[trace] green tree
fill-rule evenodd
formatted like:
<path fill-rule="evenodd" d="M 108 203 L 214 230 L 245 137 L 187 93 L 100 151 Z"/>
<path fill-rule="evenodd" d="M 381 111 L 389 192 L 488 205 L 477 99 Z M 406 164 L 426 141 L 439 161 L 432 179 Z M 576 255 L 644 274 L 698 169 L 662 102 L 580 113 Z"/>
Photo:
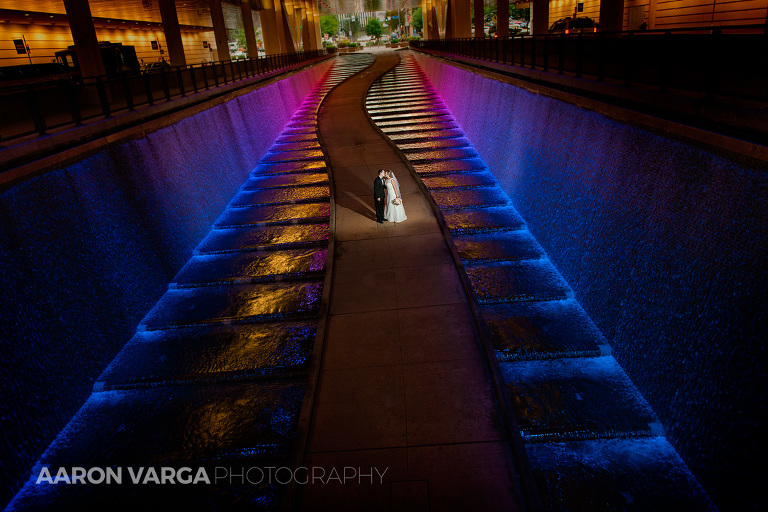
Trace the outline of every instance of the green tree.
<path fill-rule="evenodd" d="M 367 35 L 372 36 L 377 38 L 381 36 L 383 28 L 383 26 L 380 21 L 376 18 L 370 18 L 367 23 L 365 29 Z"/>
<path fill-rule="evenodd" d="M 338 34 L 339 30 L 338 22 L 336 16 L 328 15 L 320 15 L 320 23 L 322 35 L 328 34 L 330 36 L 334 36 Z"/>
<path fill-rule="evenodd" d="M 397 31 L 398 28 L 403 21 L 401 17 L 405 13 L 402 11 L 392 10 L 390 11 L 386 11 L 385 16 L 387 25 L 390 31 Z M 392 18 L 396 16 L 398 18 Z"/>
<path fill-rule="evenodd" d="M 239 48 L 247 49 L 247 41 L 245 31 L 244 29 L 236 29 L 235 32 L 236 41 L 238 45 L 238 49 Z M 254 33 L 256 37 L 257 45 L 261 45 L 261 29 L 255 29 Z"/>
<path fill-rule="evenodd" d="M 421 31 L 423 27 L 423 19 L 422 8 L 414 8 L 412 15 L 412 21 L 411 21 L 414 31 Z"/>

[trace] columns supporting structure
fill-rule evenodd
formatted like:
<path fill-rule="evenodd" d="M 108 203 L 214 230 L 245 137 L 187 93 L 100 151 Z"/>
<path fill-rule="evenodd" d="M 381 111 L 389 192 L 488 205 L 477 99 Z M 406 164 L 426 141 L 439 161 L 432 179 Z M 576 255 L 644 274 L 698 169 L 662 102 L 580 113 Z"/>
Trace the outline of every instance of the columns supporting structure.
<path fill-rule="evenodd" d="M 624 0 L 601 0 L 599 13 L 600 29 L 601 32 L 618 32 L 623 30 L 624 8 Z"/>
<path fill-rule="evenodd" d="M 159 0 L 158 4 L 161 16 L 168 54 L 171 66 L 186 66 L 186 59 L 183 46 L 175 2 L 174 0 Z"/>
<path fill-rule="evenodd" d="M 471 28 L 471 15 L 470 4 L 471 0 L 448 0 L 446 12 L 446 25 L 445 30 L 446 38 L 468 38 L 472 37 Z M 474 0 L 477 2 L 480 0 Z"/>
<path fill-rule="evenodd" d="M 440 39 L 440 30 L 438 13 L 442 11 L 444 0 L 422 0 L 423 30 L 424 39 L 429 40 L 435 40 Z"/>
<path fill-rule="evenodd" d="M 474 38 L 485 38 L 484 29 L 484 2 L 481 0 L 473 0 L 474 16 Z"/>
<path fill-rule="evenodd" d="M 532 25 L 531 27 L 533 35 L 543 35 L 548 34 L 549 28 L 549 0 L 533 0 L 531 9 L 532 13 Z"/>
<path fill-rule="evenodd" d="M 222 61 L 230 61 L 229 46 L 225 22 L 222 9 L 221 0 L 209 0 L 210 9 L 217 51 L 217 60 Z"/>
<path fill-rule="evenodd" d="M 509 36 L 509 0 L 497 0 L 497 18 L 496 25 L 497 29 L 496 33 L 498 37 L 504 37 Z"/>
<path fill-rule="evenodd" d="M 255 31 L 252 14 L 252 8 L 249 0 L 243 0 L 241 4 L 241 11 L 246 41 L 246 50 L 249 58 L 254 58 L 258 57 L 258 46 L 255 34 Z"/>
<path fill-rule="evenodd" d="M 262 0 L 261 5 L 263 10 L 259 11 L 266 55 L 295 52 L 302 48 L 307 51 L 321 48 L 321 41 L 319 11 L 317 0 Z"/>
<path fill-rule="evenodd" d="M 63 0 L 64 6 L 69 22 L 80 70 L 83 77 L 99 76 L 105 74 L 105 70 L 99 47 L 88 0 Z"/>

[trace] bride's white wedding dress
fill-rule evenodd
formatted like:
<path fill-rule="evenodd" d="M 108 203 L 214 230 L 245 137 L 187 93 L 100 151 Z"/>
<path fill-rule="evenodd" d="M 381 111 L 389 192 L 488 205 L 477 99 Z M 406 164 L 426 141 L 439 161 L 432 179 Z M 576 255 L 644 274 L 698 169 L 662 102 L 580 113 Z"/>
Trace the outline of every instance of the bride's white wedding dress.
<path fill-rule="evenodd" d="M 399 192 L 400 190 L 396 179 L 387 179 L 386 184 L 387 193 L 385 209 L 385 219 L 389 222 L 399 223 L 407 219 L 402 202 L 398 205 L 392 203 L 393 199 L 401 197 Z"/>

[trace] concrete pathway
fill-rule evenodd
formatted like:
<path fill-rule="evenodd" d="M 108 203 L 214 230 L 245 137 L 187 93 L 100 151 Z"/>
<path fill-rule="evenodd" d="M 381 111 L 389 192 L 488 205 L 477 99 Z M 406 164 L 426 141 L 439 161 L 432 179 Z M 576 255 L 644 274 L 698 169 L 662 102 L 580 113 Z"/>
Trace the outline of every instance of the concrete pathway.
<path fill-rule="evenodd" d="M 364 109 L 365 94 L 373 81 L 400 61 L 395 51 L 377 52 L 375 63 L 331 92 L 322 105 L 318 121 L 322 142 L 330 160 L 335 202 L 335 254 L 326 338 L 314 408 L 306 465 L 329 475 L 335 470 L 343 475 L 340 480 L 326 478 L 302 487 L 302 510 L 518 510 L 512 458 L 469 307 L 458 274 L 432 209 L 397 153 L 371 125 Z M 399 179 L 408 220 L 400 224 L 376 224 L 371 186 L 379 168 L 392 169 Z"/>

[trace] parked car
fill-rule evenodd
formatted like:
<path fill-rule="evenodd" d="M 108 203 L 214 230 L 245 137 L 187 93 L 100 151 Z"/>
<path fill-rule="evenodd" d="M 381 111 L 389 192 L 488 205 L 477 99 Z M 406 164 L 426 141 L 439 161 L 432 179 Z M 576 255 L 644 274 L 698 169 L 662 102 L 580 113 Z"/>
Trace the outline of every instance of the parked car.
<path fill-rule="evenodd" d="M 597 32 L 598 24 L 592 19 L 588 17 L 575 17 L 577 18 L 565 17 L 553 23 L 549 30 L 550 33 L 557 34 L 572 34 L 574 33 Z"/>

